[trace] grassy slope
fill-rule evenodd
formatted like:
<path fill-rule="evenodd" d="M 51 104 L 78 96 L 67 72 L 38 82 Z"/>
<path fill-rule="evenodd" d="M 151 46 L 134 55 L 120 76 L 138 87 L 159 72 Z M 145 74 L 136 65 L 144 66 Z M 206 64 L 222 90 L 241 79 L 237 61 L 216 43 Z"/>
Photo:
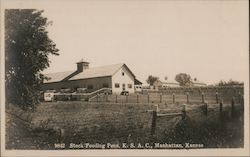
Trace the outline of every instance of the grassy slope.
<path fill-rule="evenodd" d="M 65 130 L 65 135 L 64 140 L 68 141 L 81 142 L 114 142 L 112 143 L 121 142 L 126 142 L 132 136 L 136 137 L 137 140 L 143 140 L 145 136 L 142 132 L 149 133 L 151 122 L 151 115 L 146 112 L 151 107 L 148 105 L 140 105 L 135 106 L 131 105 L 104 104 L 78 102 L 57 102 L 53 103 L 47 103 L 41 104 L 37 111 L 35 117 L 34 115 L 33 123 L 38 124 L 47 119 L 51 120 L 49 124 L 52 127 L 58 127 Z"/>
<path fill-rule="evenodd" d="M 210 95 L 205 97 L 209 102 L 209 107 L 208 116 L 205 116 L 200 106 L 201 97 L 196 95 L 190 95 L 190 102 L 196 102 L 187 106 L 187 118 L 183 120 L 180 116 L 171 118 L 165 117 L 157 118 L 156 132 L 154 136 L 150 136 L 152 119 L 152 113 L 146 111 L 152 110 L 152 104 L 147 102 L 147 95 L 140 95 L 139 99 L 141 103 L 137 105 L 137 95 L 131 95 L 128 99 L 130 104 L 123 104 L 127 101 L 125 96 L 118 96 L 118 102 L 124 102 L 115 105 L 115 96 L 111 95 L 107 100 L 105 96 L 100 98 L 101 102 L 82 102 L 78 101 L 68 102 L 61 102 L 41 103 L 34 113 L 19 113 L 19 109 L 6 109 L 9 111 L 27 119 L 27 114 L 32 118 L 28 118 L 31 124 L 27 125 L 19 119 L 11 114 L 7 114 L 7 139 L 7 148 L 23 149 L 27 148 L 32 149 L 54 149 L 53 144 L 58 142 L 77 143 L 82 143 L 86 142 L 95 143 L 105 143 L 109 142 L 113 143 L 130 142 L 140 143 L 151 142 L 168 142 L 172 143 L 187 142 L 203 143 L 207 147 L 243 147 L 243 123 L 242 114 L 233 120 L 230 115 L 230 105 L 224 105 L 224 115 L 223 124 L 219 119 L 218 104 L 214 104 L 215 100 L 215 95 Z M 177 104 L 181 104 L 186 101 L 186 95 L 176 95 L 176 105 L 171 104 L 172 100 L 172 95 L 162 95 L 162 103 L 158 106 L 163 109 L 169 109 L 168 113 L 181 112 L 182 106 Z M 159 103 L 160 94 L 150 94 L 150 102 Z M 224 99 L 229 104 L 231 96 L 227 95 Z"/>
<path fill-rule="evenodd" d="M 199 105 L 191 105 L 187 106 L 187 118 L 183 120 L 180 116 L 171 118 L 161 117 L 157 119 L 156 132 L 154 136 L 150 135 L 152 119 L 152 114 L 146 111 L 152 109 L 152 105 L 132 104 L 91 103 L 81 102 L 55 102 L 53 103 L 45 103 L 40 105 L 34 115 L 33 122 L 35 124 L 40 124 L 47 120 L 47 127 L 56 129 L 60 128 L 64 130 L 64 135 L 60 140 L 68 142 L 81 143 L 87 142 L 94 143 L 105 143 L 109 142 L 113 143 L 130 142 L 140 143 L 151 142 L 172 142 L 176 143 L 189 142 L 201 143 L 205 144 L 205 147 L 241 147 L 243 140 L 243 126 L 242 121 L 231 119 L 230 114 L 230 107 L 227 105 L 224 106 L 224 119 L 222 124 L 219 119 L 218 105 L 210 105 L 209 107 L 208 116 L 205 116 Z M 182 107 L 181 105 L 167 105 L 161 104 L 160 108 L 165 109 L 169 109 L 168 113 L 180 112 Z"/>

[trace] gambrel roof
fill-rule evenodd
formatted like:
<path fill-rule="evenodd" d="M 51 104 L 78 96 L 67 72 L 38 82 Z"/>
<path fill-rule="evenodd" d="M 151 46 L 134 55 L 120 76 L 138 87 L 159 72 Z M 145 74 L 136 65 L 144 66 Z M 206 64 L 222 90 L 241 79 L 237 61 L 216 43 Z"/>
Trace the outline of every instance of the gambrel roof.
<path fill-rule="evenodd" d="M 135 76 L 128 67 L 123 63 L 119 63 L 121 64 L 108 65 L 99 67 L 95 67 L 87 69 L 84 69 L 82 72 L 78 73 L 77 73 L 73 76 L 67 79 L 68 80 L 76 80 L 93 78 L 111 76 L 113 76 L 120 68 L 125 67 L 131 74 L 135 79 Z M 57 82 L 64 80 L 66 78 L 73 73 L 77 71 L 68 71 L 67 72 L 63 72 L 47 74 L 44 75 L 51 79 L 44 81 L 44 83 L 48 83 Z"/>

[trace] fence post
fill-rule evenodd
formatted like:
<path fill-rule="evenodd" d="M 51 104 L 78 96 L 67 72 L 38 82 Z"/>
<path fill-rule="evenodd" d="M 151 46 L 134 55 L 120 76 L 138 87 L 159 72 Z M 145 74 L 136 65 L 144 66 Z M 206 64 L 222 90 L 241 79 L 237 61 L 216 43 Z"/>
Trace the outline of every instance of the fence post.
<path fill-rule="evenodd" d="M 156 122 L 158 109 L 158 105 L 154 105 L 153 108 L 154 106 L 153 111 L 152 123 L 151 130 L 151 135 L 154 135 L 156 127 Z"/>
<path fill-rule="evenodd" d="M 126 95 L 126 103 L 128 103 L 128 95 Z"/>
<path fill-rule="evenodd" d="M 235 114 L 235 105 L 234 107 L 235 103 L 235 99 L 233 95 L 231 105 L 231 117 L 234 118 Z"/>
<path fill-rule="evenodd" d="M 187 105 L 183 104 L 183 109 L 182 110 L 183 116 L 182 114 L 182 119 L 185 119 L 186 117 L 186 106 Z"/>
<path fill-rule="evenodd" d="M 65 132 L 65 130 L 60 128 L 58 129 L 59 133 L 59 140 L 62 144 L 64 142 Z"/>
<path fill-rule="evenodd" d="M 160 93 L 160 103 L 162 103 L 162 93 Z"/>
<path fill-rule="evenodd" d="M 148 104 L 149 102 L 149 93 L 148 95 Z"/>
<path fill-rule="evenodd" d="M 187 104 L 189 104 L 189 92 L 186 93 L 187 99 Z"/>
<path fill-rule="evenodd" d="M 222 121 L 223 115 L 222 117 L 223 113 L 222 115 L 223 109 L 223 100 L 221 98 L 220 102 L 219 111 L 220 120 Z"/>
<path fill-rule="evenodd" d="M 173 93 L 173 104 L 175 104 L 175 93 Z"/>
<path fill-rule="evenodd" d="M 139 103 L 139 94 L 137 92 L 137 103 Z"/>
<path fill-rule="evenodd" d="M 202 103 L 204 103 L 204 93 L 202 91 Z"/>
<path fill-rule="evenodd" d="M 117 103 L 117 93 L 116 96 L 115 102 Z"/>
<path fill-rule="evenodd" d="M 219 103 L 218 96 L 218 92 L 216 92 L 216 103 L 218 104 Z"/>

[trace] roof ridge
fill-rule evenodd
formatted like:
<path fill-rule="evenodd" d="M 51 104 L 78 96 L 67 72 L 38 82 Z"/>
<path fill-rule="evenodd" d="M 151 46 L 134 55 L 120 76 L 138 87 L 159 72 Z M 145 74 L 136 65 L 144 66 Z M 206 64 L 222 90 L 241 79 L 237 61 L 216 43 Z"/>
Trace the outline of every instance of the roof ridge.
<path fill-rule="evenodd" d="M 101 67 L 99 68 L 103 67 L 110 66 L 118 65 L 122 65 L 126 63 L 116 63 L 118 64 L 113 64 L 100 66 L 90 67 L 93 68 L 98 68 Z"/>
<path fill-rule="evenodd" d="M 88 69 L 99 68 L 100 68 L 108 66 L 121 65 L 126 64 L 124 63 L 118 63 L 116 64 L 107 65 L 99 66 L 91 67 Z M 65 71 L 58 72 L 48 73 L 44 73 L 44 75 L 53 74 L 61 73 L 72 72 L 77 71 L 75 70 L 69 70 Z M 85 70 L 87 70 L 86 68 Z"/>
<path fill-rule="evenodd" d="M 119 64 L 114 64 L 117 65 L 122 65 L 110 76 L 112 76 L 118 72 L 123 66 L 124 64 L 125 66 L 125 63 L 121 63 Z"/>
<path fill-rule="evenodd" d="M 76 71 L 74 70 L 69 70 L 65 71 L 58 72 L 48 73 L 44 73 L 44 75 L 48 75 L 61 73 L 72 72 Z"/>

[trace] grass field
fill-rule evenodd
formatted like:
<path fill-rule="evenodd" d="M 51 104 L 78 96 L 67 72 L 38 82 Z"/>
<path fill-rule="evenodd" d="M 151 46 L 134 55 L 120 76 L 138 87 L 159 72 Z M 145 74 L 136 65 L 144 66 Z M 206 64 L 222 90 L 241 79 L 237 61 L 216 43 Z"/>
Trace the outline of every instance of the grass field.
<path fill-rule="evenodd" d="M 66 142 L 66 149 L 70 143 L 112 143 L 116 144 L 123 143 L 163 143 L 183 143 L 187 142 L 194 143 L 203 143 L 205 148 L 238 147 L 243 147 L 243 120 L 242 106 L 235 104 L 236 115 L 232 119 L 231 112 L 231 105 L 227 102 L 223 107 L 223 118 L 219 119 L 219 104 L 210 103 L 208 106 L 208 113 L 206 117 L 200 103 L 194 103 L 187 105 L 186 110 L 187 115 L 184 119 L 180 116 L 168 117 L 159 117 L 156 121 L 156 129 L 155 134 L 151 135 L 152 119 L 152 113 L 153 103 L 128 103 L 98 102 L 93 102 L 69 101 L 67 102 L 55 102 L 41 103 L 38 107 L 35 112 L 29 114 L 31 124 L 26 124 L 11 114 L 7 114 L 7 120 L 8 124 L 7 131 L 11 134 L 8 136 L 7 148 L 12 149 L 43 149 L 55 149 L 53 144 L 57 143 Z M 182 103 L 173 104 L 169 103 L 159 103 L 159 108 L 163 110 L 159 112 L 170 113 L 182 112 Z M 25 114 L 19 114 L 19 118 L 25 116 Z M 16 125 L 19 123 L 24 125 Z"/>

